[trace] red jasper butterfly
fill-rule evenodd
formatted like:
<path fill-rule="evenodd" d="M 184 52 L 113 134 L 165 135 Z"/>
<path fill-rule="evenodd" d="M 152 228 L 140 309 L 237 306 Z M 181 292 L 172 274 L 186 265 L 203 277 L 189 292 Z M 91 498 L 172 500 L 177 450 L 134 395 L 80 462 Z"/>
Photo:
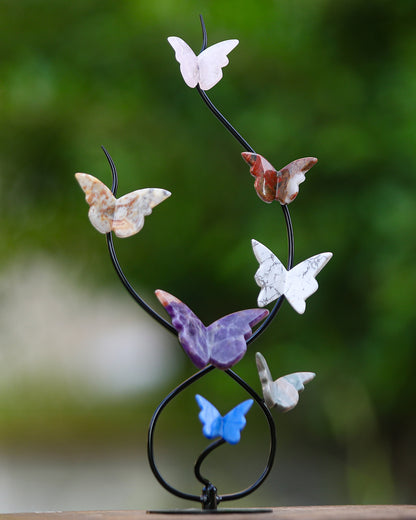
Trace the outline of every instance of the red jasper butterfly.
<path fill-rule="evenodd" d="M 295 199 L 299 190 L 299 184 L 305 180 L 305 173 L 316 164 L 317 159 L 313 157 L 309 157 L 298 159 L 290 163 L 278 171 L 262 156 L 258 154 L 247 152 L 243 152 L 241 155 L 246 162 L 251 166 L 250 173 L 256 178 L 254 186 L 259 197 L 265 202 L 270 203 L 274 200 L 278 200 L 283 205 L 287 205 Z"/>

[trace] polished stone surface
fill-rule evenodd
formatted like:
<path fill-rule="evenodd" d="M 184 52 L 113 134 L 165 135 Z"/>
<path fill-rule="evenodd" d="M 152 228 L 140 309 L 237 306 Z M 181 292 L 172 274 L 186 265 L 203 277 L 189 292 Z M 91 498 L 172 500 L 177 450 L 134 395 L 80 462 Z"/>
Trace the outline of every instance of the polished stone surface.
<path fill-rule="evenodd" d="M 199 418 L 203 426 L 203 434 L 209 439 L 213 439 L 220 437 L 230 444 L 237 444 L 240 440 L 242 431 L 246 424 L 246 420 L 245 416 L 253 404 L 253 399 L 246 400 L 235 407 L 222 417 L 218 410 L 206 399 L 200 395 L 194 396 L 200 408 Z"/>
<path fill-rule="evenodd" d="M 295 199 L 299 191 L 299 184 L 305 180 L 305 173 L 316 164 L 317 159 L 313 157 L 309 157 L 303 158 L 293 161 L 278 171 L 262 156 L 258 154 L 247 152 L 243 152 L 241 155 L 246 162 L 251 166 L 250 173 L 256 178 L 254 186 L 259 197 L 265 202 L 269 203 L 276 199 L 283 205 L 287 205 Z"/>
<path fill-rule="evenodd" d="M 268 311 L 261 309 L 251 309 L 239 311 L 221 318 L 210 325 L 206 327 L 197 316 L 186 305 L 173 295 L 161 290 L 157 290 L 156 295 L 172 319 L 172 324 L 179 333 L 179 341 L 187 354 L 196 367 L 202 368 L 211 363 L 217 368 L 226 369 L 237 363 L 244 355 L 247 348 L 246 341 L 252 334 L 252 327 L 258 323 L 268 315 Z"/>
<path fill-rule="evenodd" d="M 135 234 L 141 230 L 144 224 L 144 218 L 151 214 L 153 208 L 171 195 L 169 191 L 157 188 L 146 188 L 134 191 L 116 199 L 109 188 L 99 180 L 91 175 L 83 173 L 77 173 L 75 176 L 86 196 L 86 200 L 90 207 L 88 215 L 91 223 L 95 229 L 104 234 L 113 231 L 118 237 L 123 238 L 131 236 Z"/>
<path fill-rule="evenodd" d="M 208 90 L 217 84 L 223 76 L 222 70 L 229 62 L 227 55 L 238 45 L 239 41 L 235 39 L 228 40 L 217 43 L 206 49 L 197 56 L 185 41 L 178 37 L 168 37 L 168 41 L 175 51 L 175 58 L 179 63 L 182 76 L 185 82 L 189 87 L 194 88 L 199 84 L 202 90 Z"/>
<path fill-rule="evenodd" d="M 263 355 L 259 351 L 256 355 L 256 363 L 262 388 L 263 396 L 266 403 L 269 408 L 276 407 L 278 410 L 286 412 L 294 408 L 297 404 L 299 400 L 299 393 L 304 390 L 304 385 L 314 379 L 315 374 L 311 372 L 298 372 L 283 376 L 274 381 L 267 363 Z"/>
<path fill-rule="evenodd" d="M 261 243 L 253 239 L 252 242 L 253 251 L 260 265 L 254 276 L 257 284 L 261 289 L 258 298 L 258 305 L 261 307 L 265 306 L 284 295 L 296 312 L 303 314 L 306 308 L 306 299 L 314 293 L 318 288 L 318 283 L 315 278 L 332 257 L 332 253 L 328 252 L 319 254 L 309 258 L 294 267 L 288 271 L 274 253 Z"/>

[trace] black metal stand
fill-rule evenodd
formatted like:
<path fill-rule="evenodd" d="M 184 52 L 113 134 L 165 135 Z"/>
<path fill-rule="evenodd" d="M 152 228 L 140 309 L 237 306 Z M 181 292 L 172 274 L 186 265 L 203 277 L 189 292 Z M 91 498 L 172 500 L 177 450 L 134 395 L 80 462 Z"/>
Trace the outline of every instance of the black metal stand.
<path fill-rule="evenodd" d="M 238 511 L 238 513 L 258 513 L 271 512 L 271 509 L 216 509 L 219 503 L 242 498 L 247 496 L 261 486 L 271 471 L 274 462 L 276 450 L 276 430 L 273 418 L 263 399 L 246 382 L 230 369 L 223 371 L 246 391 L 255 401 L 262 411 L 268 423 L 270 436 L 270 442 L 269 455 L 264 470 L 254 483 L 245 489 L 235 493 L 227 494 L 219 494 L 215 485 L 207 478 L 201 475 L 201 466 L 206 457 L 213 451 L 226 442 L 221 439 L 216 441 L 209 445 L 200 455 L 195 464 L 194 473 L 196 478 L 203 486 L 201 496 L 181 491 L 170 484 L 163 478 L 155 462 L 154 445 L 154 433 L 157 422 L 165 407 L 181 392 L 213 370 L 215 366 L 209 365 L 196 373 L 181 384 L 165 397 L 156 409 L 151 420 L 148 433 L 148 458 L 151 469 L 158 482 L 169 492 L 177 497 L 196 502 L 202 504 L 202 510 L 196 509 L 157 511 L 147 511 L 151 513 L 181 514 L 192 513 L 230 513 Z M 144 301 L 131 285 L 122 270 L 115 251 L 112 234 L 108 232 L 106 236 L 109 253 L 114 267 L 122 283 L 132 297 L 149 315 L 170 332 L 177 335 L 176 329 Z M 232 126 L 214 105 L 205 92 L 198 85 L 197 90 L 204 102 L 214 115 L 243 147 L 247 151 L 254 153 L 254 149 L 246 141 Z M 293 229 L 287 205 L 282 205 L 288 240 L 288 259 L 287 266 L 288 270 L 293 267 L 294 249 L 294 242 Z M 255 330 L 246 343 L 250 343 L 257 339 L 261 333 L 265 331 L 275 317 L 284 300 L 284 296 L 280 296 L 266 320 Z M 112 186 L 112 193 L 116 195 L 118 180 L 116 168 L 110 154 L 102 147 L 111 168 L 113 181 Z M 201 15 L 201 22 L 203 37 L 202 51 L 207 47 L 207 32 Z"/>

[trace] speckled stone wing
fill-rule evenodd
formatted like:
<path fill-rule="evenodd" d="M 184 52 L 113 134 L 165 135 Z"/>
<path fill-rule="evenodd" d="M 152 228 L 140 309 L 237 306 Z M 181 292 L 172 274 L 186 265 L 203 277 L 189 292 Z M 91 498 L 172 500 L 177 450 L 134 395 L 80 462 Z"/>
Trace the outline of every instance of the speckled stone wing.
<path fill-rule="evenodd" d="M 75 176 L 85 194 L 86 201 L 90 207 L 88 214 L 91 224 L 101 233 L 107 233 L 111 231 L 112 223 L 115 209 L 116 199 L 109 188 L 100 181 L 91 175 L 83 173 L 77 173 Z"/>
<path fill-rule="evenodd" d="M 208 90 L 217 84 L 221 79 L 223 75 L 222 70 L 229 62 L 227 55 L 239 44 L 238 40 L 225 40 L 205 49 L 198 57 L 183 39 L 174 36 L 167 39 L 174 50 L 176 59 L 179 63 L 182 76 L 186 84 L 192 88 L 196 87 L 198 82 L 202 90 Z"/>
<path fill-rule="evenodd" d="M 157 188 L 144 188 L 130 193 L 123 196 L 116 201 L 116 206 L 112 225 L 112 229 L 118 237 L 123 238 L 131 236 L 141 230 L 144 224 L 144 218 L 152 213 L 152 209 L 171 195 L 169 191 Z"/>
<path fill-rule="evenodd" d="M 123 238 L 131 236 L 140 231 L 144 223 L 144 217 L 150 214 L 155 206 L 171 195 L 169 191 L 157 188 L 148 188 L 137 190 L 116 199 L 109 188 L 100 181 L 91 175 L 83 173 L 77 173 L 75 176 L 86 196 L 86 200 L 90 207 L 88 215 L 93 226 L 101 233 L 108 233 L 112 230 L 118 237 Z"/>
<path fill-rule="evenodd" d="M 305 180 L 305 174 L 318 160 L 312 157 L 302 158 L 294 161 L 278 171 L 262 156 L 258 154 L 247 152 L 242 152 L 242 158 L 251 166 L 250 173 L 256 178 L 254 186 L 259 197 L 265 202 L 270 203 L 274 200 L 278 200 L 283 205 L 287 205 L 295 199 L 299 191 L 299 184 Z"/>
<path fill-rule="evenodd" d="M 247 400 L 241 403 L 234 408 L 223 417 L 220 414 L 216 408 L 206 399 L 200 395 L 196 395 L 196 400 L 200 409 L 199 418 L 203 426 L 203 434 L 209 439 L 213 439 L 217 437 L 221 437 L 227 442 L 231 444 L 237 444 L 240 440 L 242 431 L 246 424 L 246 420 L 245 416 L 253 403 L 253 400 Z"/>
<path fill-rule="evenodd" d="M 299 393 L 304 390 L 304 385 L 314 379 L 315 374 L 311 372 L 299 372 L 287 375 L 279 378 L 275 381 L 273 381 L 269 368 L 265 359 L 260 353 L 256 353 L 256 363 L 262 388 L 264 400 L 269 408 L 275 407 L 281 411 L 288 411 L 294 408 L 297 404 L 299 400 Z"/>
<path fill-rule="evenodd" d="M 202 322 L 185 304 L 175 297 L 164 291 L 157 290 L 156 295 L 172 319 L 172 324 L 178 332 L 179 341 L 187 354 L 197 368 L 202 368 L 211 362 L 216 367 L 224 370 L 236 364 L 245 354 L 247 347 L 246 342 L 253 332 L 251 328 L 267 316 L 268 311 L 263 309 L 252 309 L 240 311 L 223 317 L 207 327 Z"/>
<path fill-rule="evenodd" d="M 289 271 L 287 271 L 281 261 L 265 246 L 256 240 L 252 240 L 253 251 L 260 265 L 255 274 L 255 280 L 257 284 L 261 289 L 258 298 L 258 305 L 262 307 L 272 302 L 284 294 L 295 311 L 301 314 L 306 310 L 306 299 L 314 293 L 318 288 L 318 283 L 315 278 L 332 257 L 332 253 L 328 252 L 319 254 L 307 259 L 294 267 Z"/>

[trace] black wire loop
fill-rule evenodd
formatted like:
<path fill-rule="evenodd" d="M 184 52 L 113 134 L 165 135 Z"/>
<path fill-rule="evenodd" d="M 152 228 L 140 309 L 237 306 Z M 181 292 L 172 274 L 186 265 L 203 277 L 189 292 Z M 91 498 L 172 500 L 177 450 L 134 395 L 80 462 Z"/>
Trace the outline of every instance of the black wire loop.
<path fill-rule="evenodd" d="M 194 469 L 195 477 L 205 486 L 201 495 L 187 493 L 177 489 L 166 481 L 162 476 L 156 464 L 154 454 L 154 435 L 156 424 L 163 410 L 171 401 L 192 384 L 210 372 L 216 367 L 209 365 L 196 373 L 178 386 L 164 398 L 157 408 L 151 420 L 148 432 L 148 456 L 149 464 L 154 475 L 160 484 L 168 491 L 175 496 L 189 500 L 200 502 L 204 509 L 216 509 L 217 504 L 220 502 L 239 499 L 249 495 L 259 487 L 268 476 L 273 466 L 276 450 L 276 430 L 274 421 L 271 413 L 264 401 L 243 379 L 230 369 L 223 371 L 241 386 L 245 391 L 249 393 L 260 407 L 268 423 L 270 434 L 270 445 L 267 463 L 261 475 L 252 485 L 241 491 L 228 494 L 217 494 L 217 490 L 210 480 L 200 474 L 200 468 L 203 461 L 212 451 L 226 442 L 220 438 L 205 449 L 198 458 Z"/>

